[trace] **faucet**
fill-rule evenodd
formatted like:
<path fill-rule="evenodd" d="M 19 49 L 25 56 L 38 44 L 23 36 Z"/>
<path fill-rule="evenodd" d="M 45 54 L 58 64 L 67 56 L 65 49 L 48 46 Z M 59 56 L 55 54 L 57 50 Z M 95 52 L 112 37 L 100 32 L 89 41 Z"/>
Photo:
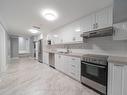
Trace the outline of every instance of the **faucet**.
<path fill-rule="evenodd" d="M 67 47 L 67 53 L 70 53 L 71 52 L 71 48 Z"/>

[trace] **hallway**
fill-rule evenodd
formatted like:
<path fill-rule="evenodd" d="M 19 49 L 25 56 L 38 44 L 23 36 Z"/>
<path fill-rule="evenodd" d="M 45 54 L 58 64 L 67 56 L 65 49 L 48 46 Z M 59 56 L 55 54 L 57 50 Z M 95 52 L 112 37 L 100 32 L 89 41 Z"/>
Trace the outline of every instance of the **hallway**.
<path fill-rule="evenodd" d="M 17 60 L 17 62 L 13 63 L 12 63 L 8 66 L 8 70 L 3 74 L 1 76 L 0 95 L 99 95 L 97 94 L 91 90 L 82 85 L 76 81 L 61 73 L 56 70 L 55 70 L 44 64 L 41 64 L 34 60 L 30 58 L 26 59 L 22 59 L 24 58 Z"/>

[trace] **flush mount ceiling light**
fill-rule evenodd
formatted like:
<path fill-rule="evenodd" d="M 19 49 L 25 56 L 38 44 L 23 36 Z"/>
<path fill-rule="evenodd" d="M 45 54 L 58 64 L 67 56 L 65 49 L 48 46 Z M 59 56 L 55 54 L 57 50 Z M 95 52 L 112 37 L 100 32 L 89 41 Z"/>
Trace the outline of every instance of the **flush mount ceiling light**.
<path fill-rule="evenodd" d="M 50 9 L 46 9 L 42 11 L 41 14 L 46 20 L 53 21 L 57 19 L 58 17 L 58 15 L 56 11 Z"/>
<path fill-rule="evenodd" d="M 38 30 L 34 29 L 29 29 L 29 33 L 30 32 L 34 34 L 40 32 Z"/>

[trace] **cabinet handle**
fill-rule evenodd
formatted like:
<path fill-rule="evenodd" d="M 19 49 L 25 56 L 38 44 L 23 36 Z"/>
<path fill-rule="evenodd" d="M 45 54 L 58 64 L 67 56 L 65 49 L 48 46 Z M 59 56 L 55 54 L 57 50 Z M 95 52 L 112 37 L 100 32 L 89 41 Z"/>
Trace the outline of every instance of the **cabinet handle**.
<path fill-rule="evenodd" d="M 97 22 L 96 25 L 96 29 L 99 27 Z"/>
<path fill-rule="evenodd" d="M 72 75 L 75 75 L 75 73 L 71 72 Z"/>
<path fill-rule="evenodd" d="M 96 24 L 93 24 L 93 28 L 94 30 L 96 26 L 94 25 Z"/>
<path fill-rule="evenodd" d="M 76 60 L 74 58 L 71 60 Z"/>
<path fill-rule="evenodd" d="M 72 65 L 72 67 L 75 67 L 75 65 Z"/>
<path fill-rule="evenodd" d="M 121 64 L 115 64 L 115 66 L 119 66 L 122 67 L 126 65 Z"/>

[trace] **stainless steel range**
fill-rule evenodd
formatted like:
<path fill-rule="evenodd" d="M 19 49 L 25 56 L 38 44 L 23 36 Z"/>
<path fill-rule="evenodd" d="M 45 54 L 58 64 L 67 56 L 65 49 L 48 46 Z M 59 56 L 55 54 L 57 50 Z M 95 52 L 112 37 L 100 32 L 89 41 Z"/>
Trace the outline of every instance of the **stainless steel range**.
<path fill-rule="evenodd" d="M 106 95 L 107 93 L 107 76 L 108 68 L 108 64 L 107 60 L 108 56 L 99 55 L 87 54 L 89 55 L 85 55 L 82 57 L 81 66 L 81 80 L 82 84 L 83 84 L 99 93 L 102 95 Z"/>

